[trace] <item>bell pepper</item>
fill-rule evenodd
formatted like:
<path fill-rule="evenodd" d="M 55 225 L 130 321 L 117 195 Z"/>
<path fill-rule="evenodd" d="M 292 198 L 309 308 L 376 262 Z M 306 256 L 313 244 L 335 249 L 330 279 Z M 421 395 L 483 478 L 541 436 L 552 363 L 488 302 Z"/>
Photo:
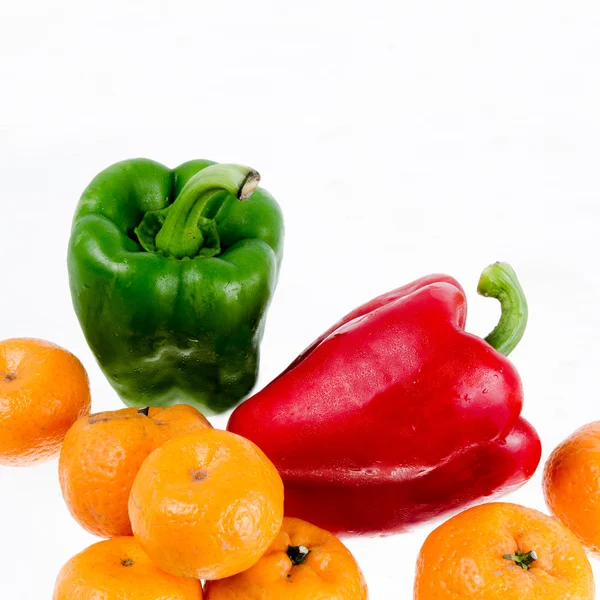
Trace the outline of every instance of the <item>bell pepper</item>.
<path fill-rule="evenodd" d="M 268 307 L 277 282 L 283 246 L 283 221 L 279 206 L 268 192 L 258 187 L 259 173 L 246 167 L 194 160 L 173 169 L 143 158 L 116 163 L 99 174 L 84 191 L 75 214 L 68 254 L 69 279 L 74 307 L 85 336 L 104 373 L 124 402 L 131 407 L 162 406 L 185 402 L 208 413 L 219 413 L 233 406 L 249 392 L 256 382 L 259 363 L 259 348 Z"/>
<path fill-rule="evenodd" d="M 500 300 L 502 313 L 499 324 L 485 340 L 464 331 L 467 307 L 464 291 L 453 278 L 437 275 L 426 277 L 368 302 L 343 318 L 300 355 L 277 379 L 237 408 L 231 416 L 227 428 L 254 441 L 278 467 L 286 488 L 286 515 L 305 519 L 333 532 L 350 534 L 392 533 L 491 496 L 514 490 L 532 476 L 540 460 L 541 446 L 534 428 L 520 416 L 523 400 L 520 377 L 506 357 L 522 338 L 527 319 L 527 303 L 514 271 L 506 264 L 497 263 L 484 271 L 479 284 L 479 293 Z"/>

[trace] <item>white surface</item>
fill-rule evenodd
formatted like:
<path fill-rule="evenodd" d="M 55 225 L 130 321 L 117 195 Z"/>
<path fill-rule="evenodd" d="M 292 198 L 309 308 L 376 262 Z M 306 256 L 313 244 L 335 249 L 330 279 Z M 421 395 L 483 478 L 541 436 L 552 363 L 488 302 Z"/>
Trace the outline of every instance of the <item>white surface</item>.
<path fill-rule="evenodd" d="M 527 334 L 514 356 L 526 389 L 525 415 L 539 428 L 546 456 L 555 444 L 581 424 L 599 417 L 597 381 L 600 336 L 598 259 L 600 132 L 600 5 L 594 2 L 341 2 L 126 2 L 107 0 L 93 4 L 63 0 L 0 1 L 0 254 L 2 261 L 0 337 L 31 336 L 46 338 L 73 350 L 84 362 L 92 379 L 94 411 L 120 407 L 119 400 L 103 378 L 83 338 L 70 304 L 65 259 L 71 216 L 81 190 L 100 169 L 120 159 L 144 155 L 172 166 L 194 157 L 251 164 L 262 172 L 264 185 L 279 199 L 286 217 L 287 235 L 283 270 L 264 340 L 261 387 L 280 371 L 313 338 L 356 304 L 428 272 L 445 271 L 459 278 L 470 294 L 469 330 L 484 335 L 497 322 L 498 306 L 475 295 L 480 270 L 497 258 L 513 263 L 529 297 L 531 319 Z M 70 517 L 63 504 L 53 462 L 34 469 L 0 469 L 0 599 L 50 599 L 57 570 L 70 557 L 94 541 Z M 354 539 L 347 542 L 365 571 L 373 600 L 410 599 L 416 554 L 431 525 L 409 534 L 382 539 Z M 511 500 L 543 509 L 539 475 Z"/>

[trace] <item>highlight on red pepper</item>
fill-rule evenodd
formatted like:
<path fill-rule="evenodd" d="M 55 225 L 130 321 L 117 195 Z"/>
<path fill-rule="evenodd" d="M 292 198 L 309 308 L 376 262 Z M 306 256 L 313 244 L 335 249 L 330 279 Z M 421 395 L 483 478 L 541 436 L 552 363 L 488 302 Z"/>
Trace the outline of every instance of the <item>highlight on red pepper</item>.
<path fill-rule="evenodd" d="M 535 429 L 520 416 L 524 397 L 521 382 L 515 367 L 506 358 L 522 338 L 527 322 L 527 302 L 514 270 L 507 263 L 496 263 L 483 271 L 477 292 L 500 301 L 502 313 L 498 325 L 484 340 L 464 331 L 467 309 L 464 290 L 453 278 L 442 275 L 428 276 L 372 300 L 347 315 L 307 348 L 280 376 L 234 411 L 227 428 L 254 441 L 278 467 L 286 487 L 286 515 L 305 519 L 333 532 L 359 534 L 390 533 L 519 487 L 533 475 L 541 457 L 541 444 Z"/>

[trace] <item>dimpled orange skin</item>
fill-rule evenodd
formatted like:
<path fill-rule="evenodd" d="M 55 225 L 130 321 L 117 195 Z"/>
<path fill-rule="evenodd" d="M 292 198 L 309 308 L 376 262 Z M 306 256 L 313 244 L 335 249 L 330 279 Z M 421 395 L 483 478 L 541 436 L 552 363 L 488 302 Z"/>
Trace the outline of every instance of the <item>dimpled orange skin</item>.
<path fill-rule="evenodd" d="M 258 561 L 278 534 L 283 518 L 283 484 L 275 467 L 256 445 L 242 437 L 225 431 L 211 429 L 183 436 L 168 442 L 156 450 L 144 461 L 134 481 L 129 502 L 129 512 L 134 533 L 143 548 L 159 567 L 174 575 L 202 579 L 220 579 L 246 570 Z"/>
<path fill-rule="evenodd" d="M 591 552 L 600 557 L 600 420 L 583 426 L 563 442 L 554 450 L 546 464 L 544 474 L 544 491 L 547 504 L 552 514 L 570 529 Z"/>
<path fill-rule="evenodd" d="M 594 582 L 591 567 L 582 546 L 572 533 L 556 520 L 534 510 L 512 504 L 492 503 L 469 509 L 441 525 L 425 541 L 418 559 L 413 600 L 594 600 Z M 524 570 L 513 561 L 505 559 L 504 555 L 536 550 L 538 559 L 532 563 L 529 570 Z"/>
<path fill-rule="evenodd" d="M 0 341 L 0 465 L 13 466 L 28 466 L 56 457 L 64 437 L 71 425 L 81 416 L 89 413 L 91 403 L 88 376 L 80 361 L 68 351 L 47 341 L 37 339 L 20 338 Z"/>
<path fill-rule="evenodd" d="M 133 537 L 119 537 L 97 543 L 70 559 L 59 572 L 54 589 L 53 600 L 202 600 L 201 584 L 197 580 L 177 578 L 162 571 L 152 563 Z"/>
<path fill-rule="evenodd" d="M 133 535 L 128 513 L 128 499 L 134 479 L 145 458 L 154 450 L 169 439 L 194 431 L 210 428 L 210 424 L 200 412 L 188 405 L 176 405 L 168 408 L 150 408 L 147 416 L 132 408 L 94 414 L 79 419 L 68 432 L 62 447 L 59 463 L 59 478 L 63 496 L 72 515 L 85 530 L 99 537 L 111 537 Z"/>
<path fill-rule="evenodd" d="M 369 596 L 362 572 L 349 550 L 332 534 L 304 521 L 293 518 L 285 518 L 281 530 L 276 539 L 258 563 L 246 571 L 232 577 L 216 581 L 207 581 L 205 589 L 205 599 L 212 600 L 366 600 Z M 290 546 L 303 546 L 310 551 L 303 564 L 294 565 L 286 552 Z"/>

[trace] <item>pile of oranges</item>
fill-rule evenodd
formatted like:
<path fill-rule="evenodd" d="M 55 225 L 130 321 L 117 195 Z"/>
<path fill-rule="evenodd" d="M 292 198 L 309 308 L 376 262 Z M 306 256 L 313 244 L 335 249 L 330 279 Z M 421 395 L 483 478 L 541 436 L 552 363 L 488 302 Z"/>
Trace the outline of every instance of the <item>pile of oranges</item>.
<path fill-rule="evenodd" d="M 106 539 L 87 548 L 67 562 L 58 575 L 53 600 L 113 598 L 117 600 L 301 600 L 365 600 L 368 595 L 365 580 L 353 556 L 335 536 L 304 521 L 284 517 L 284 488 L 276 468 L 256 445 L 239 435 L 214 429 L 202 414 L 186 404 L 163 408 L 125 409 L 91 415 L 88 377 L 81 363 L 68 351 L 41 340 L 21 339 L 0 342 L 0 465 L 30 465 L 59 455 L 59 480 L 65 502 L 76 521 L 90 533 Z M 553 518 L 525 507 L 504 503 L 488 503 L 465 511 L 437 527 L 426 540 L 418 559 L 414 591 L 414 600 L 515 600 L 523 598 L 593 600 L 594 580 L 584 547 L 594 554 L 600 555 L 600 422 L 585 426 L 557 447 L 546 464 L 543 489 Z"/>
<path fill-rule="evenodd" d="M 68 561 L 57 576 L 53 600 L 108 598 L 123 600 L 197 600 L 203 597 L 215 600 L 254 598 L 367 599 L 367 588 L 362 573 L 348 549 L 333 535 L 298 519 L 283 519 L 284 488 L 276 468 L 255 444 L 233 433 L 214 429 L 203 415 L 190 406 L 178 405 L 167 408 L 124 409 L 90 415 L 89 383 L 83 366 L 70 352 L 40 340 L 9 340 L 0 344 L 0 424 L 0 464 L 33 464 L 59 454 L 59 480 L 65 502 L 76 521 L 91 534 L 108 539 L 93 545 Z"/>

